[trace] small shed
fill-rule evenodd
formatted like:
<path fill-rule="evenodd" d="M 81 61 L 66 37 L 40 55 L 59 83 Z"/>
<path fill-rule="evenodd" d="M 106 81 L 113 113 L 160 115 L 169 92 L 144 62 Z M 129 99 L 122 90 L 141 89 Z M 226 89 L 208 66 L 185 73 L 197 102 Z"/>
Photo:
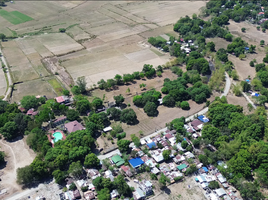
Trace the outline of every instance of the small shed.
<path fill-rule="evenodd" d="M 220 189 L 216 189 L 215 191 L 218 196 L 221 197 L 225 195 L 226 195 L 226 193 L 224 189 L 222 188 L 218 188 Z"/>
<path fill-rule="evenodd" d="M 105 128 L 104 127 L 103 131 L 106 132 L 113 130 L 112 129 L 110 126 Z"/>
<path fill-rule="evenodd" d="M 202 168 L 207 174 L 208 170 L 206 167 L 202 167 Z"/>

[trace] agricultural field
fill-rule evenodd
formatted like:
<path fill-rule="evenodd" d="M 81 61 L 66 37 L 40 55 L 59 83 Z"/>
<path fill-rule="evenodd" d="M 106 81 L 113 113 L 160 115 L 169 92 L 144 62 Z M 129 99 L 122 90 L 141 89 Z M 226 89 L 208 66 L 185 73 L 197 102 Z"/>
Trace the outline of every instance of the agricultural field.
<path fill-rule="evenodd" d="M 5 93 L 7 86 L 5 75 L 3 71 L 4 70 L 0 70 L 0 97 L 3 97 Z"/>
<path fill-rule="evenodd" d="M 13 11 L 9 12 L 5 10 L 1 9 L 0 12 L 0 16 L 2 17 L 11 23 L 15 25 L 18 24 L 33 20 L 34 19 L 17 11 Z"/>
<path fill-rule="evenodd" d="M 174 23 L 182 16 L 186 14 L 191 15 L 194 13 L 198 13 L 200 8 L 206 4 L 201 1 L 199 2 L 108 2 L 40 2 L 36 3 L 28 2 L 22 2 L 8 3 L 2 12 L 7 13 L 22 12 L 26 16 L 17 15 L 25 23 L 17 24 L 3 21 L 6 28 L 0 28 L 0 32 L 4 33 L 8 36 L 17 36 L 28 35 L 25 37 L 16 39 L 15 41 L 7 42 L 4 46 L 4 53 L 10 65 L 12 66 L 11 71 L 14 82 L 19 82 L 38 79 L 42 77 L 51 75 L 42 65 L 41 59 L 55 56 L 60 61 L 60 65 L 65 68 L 67 72 L 74 81 L 79 77 L 85 76 L 88 88 L 95 84 L 101 79 L 105 80 L 113 77 L 117 74 L 123 74 L 141 70 L 144 64 L 151 64 L 155 66 L 161 65 L 169 61 L 170 55 L 161 52 L 147 44 L 148 37 L 157 36 L 167 39 L 169 34 L 178 36 L 173 30 L 172 23 Z M 67 33 L 58 33 L 60 28 L 65 28 Z M 19 58 L 21 65 L 16 61 L 14 55 Z M 28 15 L 31 21 L 26 21 Z M 40 12 L 33 12 L 38 9 Z M 0 16 L 0 23 L 2 19 Z"/>

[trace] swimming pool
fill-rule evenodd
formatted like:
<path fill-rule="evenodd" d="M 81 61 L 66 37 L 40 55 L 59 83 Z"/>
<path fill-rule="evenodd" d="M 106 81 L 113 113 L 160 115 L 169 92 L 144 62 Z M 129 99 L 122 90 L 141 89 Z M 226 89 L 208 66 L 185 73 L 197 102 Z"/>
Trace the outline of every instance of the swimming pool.
<path fill-rule="evenodd" d="M 55 132 L 54 134 L 53 132 L 54 140 L 53 138 L 53 143 L 58 142 L 56 141 L 62 140 L 63 136 L 64 135 L 60 132 Z"/>

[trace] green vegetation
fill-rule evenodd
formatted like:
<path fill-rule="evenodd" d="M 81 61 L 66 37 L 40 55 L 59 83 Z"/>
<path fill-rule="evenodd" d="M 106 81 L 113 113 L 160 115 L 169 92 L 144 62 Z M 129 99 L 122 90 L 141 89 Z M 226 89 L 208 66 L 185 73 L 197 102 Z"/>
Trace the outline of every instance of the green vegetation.
<path fill-rule="evenodd" d="M 13 11 L 9 12 L 5 10 L 1 9 L 0 12 L 0 16 L 4 18 L 11 23 L 15 25 L 18 24 L 33 20 L 34 19 L 30 17 L 17 11 Z"/>
<path fill-rule="evenodd" d="M 49 80 L 48 81 L 48 82 L 53 88 L 58 96 L 61 96 L 62 95 L 64 90 L 62 86 L 60 84 L 56 79 L 51 79 Z"/>

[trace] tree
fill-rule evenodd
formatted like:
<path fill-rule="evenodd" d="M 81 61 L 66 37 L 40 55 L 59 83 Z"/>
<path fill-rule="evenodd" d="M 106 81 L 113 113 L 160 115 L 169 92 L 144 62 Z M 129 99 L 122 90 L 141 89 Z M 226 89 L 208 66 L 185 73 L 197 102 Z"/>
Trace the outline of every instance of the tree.
<path fill-rule="evenodd" d="M 18 128 L 15 122 L 8 122 L 1 128 L 0 129 L 1 133 L 5 138 L 6 139 L 11 140 L 9 139 L 13 139 L 18 136 L 19 130 L 18 132 Z"/>
<path fill-rule="evenodd" d="M 189 104 L 187 101 L 182 101 L 180 105 L 180 107 L 184 110 L 189 110 L 190 109 Z"/>
<path fill-rule="evenodd" d="M 246 28 L 242 27 L 244 28 L 241 28 L 241 31 L 244 32 L 246 31 Z"/>
<path fill-rule="evenodd" d="M 64 89 L 63 92 L 64 97 L 65 96 L 69 96 L 70 95 L 70 91 Z"/>
<path fill-rule="evenodd" d="M 160 187 L 161 189 L 165 188 L 168 181 L 169 183 L 170 181 L 162 172 L 159 179 Z"/>
<path fill-rule="evenodd" d="M 208 42 L 206 46 L 207 46 L 208 49 L 212 52 L 216 51 L 215 50 L 215 43 L 213 42 Z"/>
<path fill-rule="evenodd" d="M 17 171 L 17 182 L 18 184 L 27 186 L 31 184 L 32 182 L 33 184 L 34 178 L 34 174 L 31 166 L 28 165 L 28 166 L 22 168 L 18 168 Z"/>
<path fill-rule="evenodd" d="M 84 163 L 85 167 L 89 168 L 98 167 L 100 166 L 100 161 L 97 156 L 93 153 L 88 154 L 85 158 L 85 159 Z"/>
<path fill-rule="evenodd" d="M 141 138 L 138 138 L 135 134 L 131 134 L 131 138 L 135 146 L 137 147 L 141 146 L 140 139 Z"/>
<path fill-rule="evenodd" d="M 209 188 L 213 190 L 219 188 L 220 187 L 218 182 L 216 181 L 211 181 L 208 186 Z"/>
<path fill-rule="evenodd" d="M 6 38 L 6 35 L 2 33 L 0 33 L 0 38 L 3 42 Z"/>
<path fill-rule="evenodd" d="M 260 96 L 256 97 L 255 96 L 256 102 L 256 103 L 260 105 L 264 105 L 267 101 L 267 97 L 263 95 Z"/>
<path fill-rule="evenodd" d="M 80 90 L 80 94 L 81 92 L 83 94 L 86 90 L 86 83 L 85 78 L 83 75 L 82 77 L 78 77 L 76 83 Z"/>
<path fill-rule="evenodd" d="M 115 187 L 118 191 L 118 192 L 120 195 L 129 196 L 131 194 L 131 190 L 129 186 L 126 182 L 123 175 L 118 175 L 117 178 L 114 179 L 114 183 Z"/>
<path fill-rule="evenodd" d="M 0 151 L 0 165 L 4 163 L 5 161 L 5 153 L 2 151 Z"/>
<path fill-rule="evenodd" d="M 260 43 L 261 46 L 265 45 L 265 41 L 263 40 L 261 40 Z"/>
<path fill-rule="evenodd" d="M 262 28 L 262 32 L 266 32 L 266 29 L 264 28 Z"/>
<path fill-rule="evenodd" d="M 255 27 L 258 29 L 256 30 L 260 30 L 260 26 Z"/>
<path fill-rule="evenodd" d="M 249 65 L 252 67 L 254 67 L 254 62 L 252 61 L 250 61 Z"/>
<path fill-rule="evenodd" d="M 92 102 L 92 106 L 96 109 L 103 106 L 103 101 L 99 98 L 97 97 L 96 96 Z"/>
<path fill-rule="evenodd" d="M 121 112 L 123 112 L 119 109 L 112 107 L 113 108 L 109 108 L 107 111 L 107 114 L 112 116 L 111 117 L 111 118 L 117 121 L 118 120 L 120 120 Z"/>
<path fill-rule="evenodd" d="M 157 109 L 157 105 L 153 102 L 149 102 L 149 101 L 145 104 L 144 109 L 145 113 L 149 116 L 157 116 L 158 112 Z"/>
<path fill-rule="evenodd" d="M 71 109 L 67 111 L 67 119 L 71 121 L 73 121 L 79 119 L 79 112 L 73 109 Z"/>
<path fill-rule="evenodd" d="M 240 54 L 239 57 L 240 60 L 242 60 L 246 57 L 245 54 Z"/>
<path fill-rule="evenodd" d="M 124 102 L 125 98 L 120 94 L 121 95 L 115 96 L 113 97 L 116 103 L 116 105 L 120 105 Z"/>
<path fill-rule="evenodd" d="M 110 192 L 108 188 L 105 188 L 97 192 L 98 194 L 98 200 L 110 200 L 111 199 Z"/>
<path fill-rule="evenodd" d="M 34 96 L 24 96 L 21 101 L 21 103 L 22 107 L 26 109 L 27 110 L 32 108 L 36 108 L 39 104 L 38 99 Z"/>
<path fill-rule="evenodd" d="M 71 88 L 71 92 L 75 95 L 77 95 L 81 94 L 81 92 L 78 86 L 76 85 Z"/>
<path fill-rule="evenodd" d="M 162 154 L 165 160 L 169 160 L 170 158 L 171 150 L 164 150 Z"/>
<path fill-rule="evenodd" d="M 70 175 L 76 179 L 79 179 L 80 177 L 83 173 L 83 168 L 80 162 L 81 161 L 76 161 L 78 162 L 74 162 L 70 164 L 68 172 Z"/>
<path fill-rule="evenodd" d="M 175 102 L 174 98 L 170 95 L 169 94 L 167 95 L 163 98 L 163 105 L 169 107 L 174 107 L 175 106 Z"/>
<path fill-rule="evenodd" d="M 181 147 L 184 149 L 186 149 L 188 145 L 188 142 L 184 140 L 181 142 Z"/>
<path fill-rule="evenodd" d="M 75 191 L 77 188 L 74 182 L 73 181 L 69 187 L 69 190 Z"/>
<path fill-rule="evenodd" d="M 218 137 L 220 137 L 220 133 L 219 129 L 213 126 L 209 125 L 206 126 L 205 125 L 202 131 L 202 138 L 205 139 L 209 139 L 213 144 L 216 140 L 217 142 Z"/>
<path fill-rule="evenodd" d="M 198 156 L 199 161 L 202 163 L 203 163 L 204 166 L 207 166 L 209 164 L 208 159 L 209 158 L 205 155 L 201 154 Z"/>
<path fill-rule="evenodd" d="M 232 70 L 231 75 L 231 76 L 234 80 L 238 80 L 239 78 L 239 77 L 236 70 Z"/>
<path fill-rule="evenodd" d="M 228 41 L 230 41 L 231 43 L 233 36 L 233 35 L 229 33 L 227 34 L 226 34 L 224 38 Z"/>
<path fill-rule="evenodd" d="M 133 109 L 129 108 L 128 109 L 124 109 L 121 114 L 120 119 L 123 123 L 124 122 L 128 124 L 131 124 L 136 123 L 137 119 L 136 113 L 135 113 Z"/>
<path fill-rule="evenodd" d="M 245 81 L 241 81 L 241 86 L 243 90 L 243 92 L 247 92 L 251 89 L 251 85 L 249 84 Z"/>
<path fill-rule="evenodd" d="M 91 106 L 89 101 L 85 99 L 81 100 L 77 102 L 76 103 L 76 107 L 77 111 L 81 114 L 85 114 L 89 111 Z"/>
<path fill-rule="evenodd" d="M 59 32 L 63 33 L 67 30 L 65 28 L 59 28 Z"/>
<path fill-rule="evenodd" d="M 98 191 L 104 188 L 103 185 L 102 181 L 103 183 L 103 177 L 98 177 L 94 179 L 93 182 L 92 182 L 96 189 Z"/>
<path fill-rule="evenodd" d="M 115 79 L 117 84 L 120 85 L 122 82 L 122 76 L 118 74 L 116 74 L 114 79 Z"/>
<path fill-rule="evenodd" d="M 128 140 L 119 140 L 117 143 L 118 147 L 121 152 L 128 152 L 129 148 L 129 144 L 132 143 Z"/>
<path fill-rule="evenodd" d="M 65 179 L 67 175 L 65 171 L 58 170 L 54 170 L 52 174 L 55 179 L 55 181 L 57 184 L 61 184 L 64 183 Z"/>

